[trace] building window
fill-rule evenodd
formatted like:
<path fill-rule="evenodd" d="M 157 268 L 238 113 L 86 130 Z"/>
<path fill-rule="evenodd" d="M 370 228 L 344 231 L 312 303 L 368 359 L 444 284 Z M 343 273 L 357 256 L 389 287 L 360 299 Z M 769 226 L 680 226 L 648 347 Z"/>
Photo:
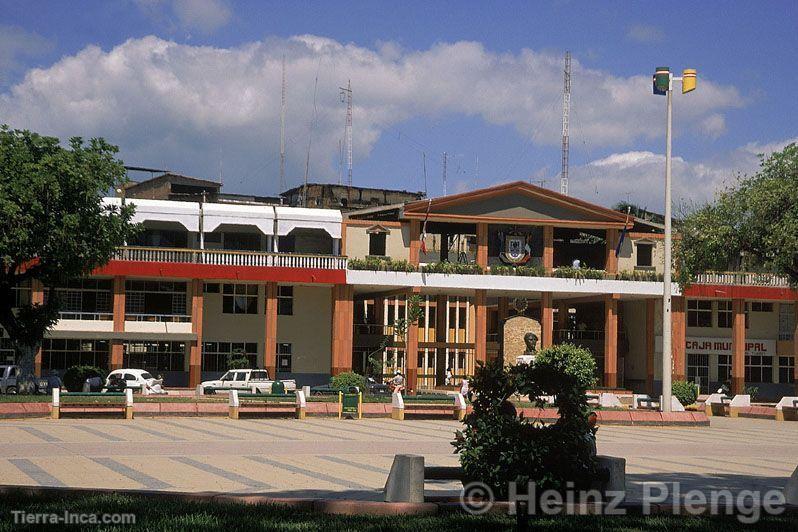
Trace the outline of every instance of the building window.
<path fill-rule="evenodd" d="M 277 301 L 277 307 L 278 315 L 293 315 L 293 286 L 278 286 Z"/>
<path fill-rule="evenodd" d="M 693 327 L 712 327 L 712 301 L 706 300 L 688 300 L 688 326 Z"/>
<path fill-rule="evenodd" d="M 779 340 L 793 340 L 796 327 L 796 304 L 780 303 L 779 308 Z"/>
<path fill-rule="evenodd" d="M 784 383 L 791 384 L 795 382 L 795 359 L 792 357 L 786 356 L 788 357 L 779 357 L 779 383 Z"/>
<path fill-rule="evenodd" d="M 125 290 L 126 290 L 125 305 L 126 321 L 160 321 L 164 318 L 168 318 L 168 321 L 189 321 L 190 317 L 187 313 L 186 282 L 155 281 L 127 280 Z"/>
<path fill-rule="evenodd" d="M 649 268 L 653 266 L 653 245 L 649 243 L 639 243 L 636 245 L 637 251 L 637 257 L 636 266 L 642 268 Z"/>
<path fill-rule="evenodd" d="M 755 301 L 750 303 L 750 310 L 753 312 L 773 312 L 773 303 L 767 302 L 759 302 Z"/>
<path fill-rule="evenodd" d="M 261 249 L 261 235 L 258 233 L 242 233 L 224 232 L 224 250 L 235 250 L 258 251 Z"/>
<path fill-rule="evenodd" d="M 42 370 L 65 370 L 73 366 L 85 365 L 103 368 L 108 368 L 109 356 L 109 342 L 105 340 L 55 339 L 44 339 L 42 346 Z"/>
<path fill-rule="evenodd" d="M 732 302 L 727 300 L 717 301 L 717 307 L 718 311 L 717 315 L 718 325 L 719 328 L 732 328 L 733 324 L 733 319 Z"/>
<path fill-rule="evenodd" d="M 223 372 L 229 370 L 229 361 L 238 358 L 246 358 L 250 368 L 257 368 L 257 343 L 204 342 L 202 356 L 202 371 L 215 372 Z"/>
<path fill-rule="evenodd" d="M 153 229 L 145 229 L 134 238 L 129 245 L 151 247 L 182 248 L 187 248 L 188 235 L 188 231 L 180 231 Z"/>
<path fill-rule="evenodd" d="M 219 293 L 220 291 L 219 283 L 205 283 L 204 286 L 204 293 Z"/>
<path fill-rule="evenodd" d="M 709 379 L 709 355 L 705 354 L 687 354 L 687 380 L 698 385 L 702 393 L 706 393 L 708 391 Z"/>
<path fill-rule="evenodd" d="M 732 355 L 718 355 L 718 381 L 722 383 L 729 381 L 731 377 L 732 361 Z"/>
<path fill-rule="evenodd" d="M 62 308 L 59 314 L 61 319 L 98 320 L 112 320 L 112 299 L 112 281 L 108 279 L 79 279 L 69 282 L 65 287 L 56 289 L 58 294 L 62 301 Z"/>
<path fill-rule="evenodd" d="M 771 383 L 773 380 L 773 356 L 765 356 L 755 355 L 755 356 L 745 356 L 745 381 L 756 383 Z"/>
<path fill-rule="evenodd" d="M 384 232 L 375 232 L 369 234 L 369 256 L 386 256 L 386 240 L 387 234 Z"/>
<path fill-rule="evenodd" d="M 223 313 L 232 314 L 257 314 L 258 306 L 258 284 L 224 284 L 223 289 Z"/>
<path fill-rule="evenodd" d="M 277 343 L 277 366 L 276 371 L 282 373 L 290 373 L 292 370 L 292 344 L 288 343 Z"/>
<path fill-rule="evenodd" d="M 186 343 L 178 341 L 143 341 L 139 342 L 124 342 L 124 367 L 142 369 L 154 374 L 164 371 L 185 371 L 184 363 Z"/>

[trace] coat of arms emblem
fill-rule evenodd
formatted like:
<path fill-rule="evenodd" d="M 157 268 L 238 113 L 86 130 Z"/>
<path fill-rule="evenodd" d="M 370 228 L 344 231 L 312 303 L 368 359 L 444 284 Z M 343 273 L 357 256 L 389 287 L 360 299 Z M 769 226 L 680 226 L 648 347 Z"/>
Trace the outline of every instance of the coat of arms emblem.
<path fill-rule="evenodd" d="M 511 233 L 504 236 L 504 250 L 499 254 L 499 258 L 506 264 L 521 265 L 529 261 L 531 257 L 531 249 L 527 240 L 527 236 L 523 234 L 515 234 Z"/>

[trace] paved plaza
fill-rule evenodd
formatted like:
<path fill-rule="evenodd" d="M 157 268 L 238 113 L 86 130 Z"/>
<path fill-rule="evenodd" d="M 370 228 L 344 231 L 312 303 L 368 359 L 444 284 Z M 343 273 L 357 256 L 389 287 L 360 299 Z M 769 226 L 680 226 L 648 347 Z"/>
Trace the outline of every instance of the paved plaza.
<path fill-rule="evenodd" d="M 173 417 L 126 421 L 109 419 L 17 420 L 0 421 L 0 479 L 2 484 L 231 493 L 268 493 L 278 496 L 308 497 L 327 496 L 378 500 L 395 453 L 424 454 L 427 465 L 457 465 L 450 442 L 459 423 L 446 420 L 416 420 L 364 419 L 360 421 L 314 418 L 301 421 L 290 419 L 263 419 L 189 418 Z M 599 453 L 627 458 L 627 487 L 629 499 L 639 499 L 643 481 L 682 482 L 682 490 L 719 488 L 764 490 L 783 487 L 798 462 L 798 423 L 778 423 L 768 420 L 712 418 L 710 428 L 601 427 L 598 433 Z M 456 483 L 426 483 L 429 494 L 456 493 Z"/>

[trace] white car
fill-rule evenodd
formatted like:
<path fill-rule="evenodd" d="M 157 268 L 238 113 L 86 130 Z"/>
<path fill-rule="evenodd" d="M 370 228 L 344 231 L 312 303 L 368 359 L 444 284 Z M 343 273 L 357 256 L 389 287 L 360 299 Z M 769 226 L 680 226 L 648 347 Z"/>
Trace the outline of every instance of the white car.
<path fill-rule="evenodd" d="M 105 389 L 112 385 L 112 380 L 116 380 L 120 379 L 124 381 L 126 387 L 130 388 L 139 389 L 144 394 L 164 394 L 168 393 L 162 388 L 163 380 L 154 378 L 151 374 L 144 370 L 138 369 L 117 369 L 109 373 L 105 383 Z"/>
<path fill-rule="evenodd" d="M 263 369 L 237 369 L 227 371 L 220 379 L 202 382 L 200 386 L 204 393 L 215 393 L 216 391 L 235 390 L 266 394 L 271 392 L 274 381 L 269 378 L 268 370 Z M 296 384 L 295 380 L 281 380 L 285 388 L 285 393 L 290 393 L 296 391 Z"/>

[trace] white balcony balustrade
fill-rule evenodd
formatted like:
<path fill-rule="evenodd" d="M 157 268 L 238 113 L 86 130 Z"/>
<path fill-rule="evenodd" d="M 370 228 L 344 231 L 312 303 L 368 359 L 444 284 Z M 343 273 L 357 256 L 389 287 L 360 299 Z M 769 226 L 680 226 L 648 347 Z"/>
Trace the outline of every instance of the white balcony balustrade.
<path fill-rule="evenodd" d="M 347 257 L 341 256 L 259 252 L 219 250 L 203 250 L 128 246 L 119 249 L 114 259 L 127 261 L 183 263 L 235 266 L 276 267 L 322 269 L 347 269 Z"/>

